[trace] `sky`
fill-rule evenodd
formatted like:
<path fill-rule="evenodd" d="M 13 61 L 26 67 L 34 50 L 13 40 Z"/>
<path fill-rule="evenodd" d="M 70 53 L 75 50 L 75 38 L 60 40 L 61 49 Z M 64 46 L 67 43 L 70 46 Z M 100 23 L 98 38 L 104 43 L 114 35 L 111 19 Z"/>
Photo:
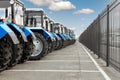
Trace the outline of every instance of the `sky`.
<path fill-rule="evenodd" d="M 94 21 L 97 18 L 98 14 L 99 14 L 106 8 L 107 4 L 111 2 L 113 0 L 21 0 L 24 4 L 25 2 L 25 7 L 28 8 L 42 8 L 45 12 L 47 16 L 53 20 L 53 21 L 58 22 L 69 28 L 71 28 L 75 30 L 75 33 L 77 37 Z"/>

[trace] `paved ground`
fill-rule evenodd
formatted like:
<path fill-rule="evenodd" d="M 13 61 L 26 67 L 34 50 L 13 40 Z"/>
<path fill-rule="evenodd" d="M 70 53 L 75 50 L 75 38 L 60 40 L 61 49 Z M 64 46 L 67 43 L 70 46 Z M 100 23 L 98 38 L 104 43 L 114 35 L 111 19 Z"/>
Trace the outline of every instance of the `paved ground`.
<path fill-rule="evenodd" d="M 77 42 L 76 44 L 72 45 L 60 50 L 56 51 L 53 52 L 49 54 L 41 60 L 37 61 L 29 61 L 24 64 L 20 64 L 14 67 L 13 69 L 0 73 L 0 80 L 119 80 L 120 78 L 119 76 L 120 74 L 112 68 L 106 68 L 104 65 L 104 61 L 100 60 L 97 59 L 96 56 L 92 55 L 94 57 L 91 57 L 91 56 L 81 44 Z M 100 65 L 100 66 L 95 62 L 97 61 Z M 95 59 L 96 61 L 93 60 Z"/>

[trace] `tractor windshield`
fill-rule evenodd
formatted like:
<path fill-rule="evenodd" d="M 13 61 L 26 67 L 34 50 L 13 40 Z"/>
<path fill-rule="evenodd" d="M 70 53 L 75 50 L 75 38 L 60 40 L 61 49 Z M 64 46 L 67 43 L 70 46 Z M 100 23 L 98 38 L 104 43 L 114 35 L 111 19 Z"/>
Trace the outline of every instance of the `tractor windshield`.
<path fill-rule="evenodd" d="M 41 25 L 41 16 L 29 16 L 27 20 L 27 22 L 28 26 L 33 27 L 40 27 Z"/>
<path fill-rule="evenodd" d="M 1 8 L 0 9 L 0 17 L 5 19 L 5 9 Z"/>
<path fill-rule="evenodd" d="M 40 10 L 35 8 L 34 10 L 34 8 L 30 9 L 32 8 L 27 8 L 25 12 L 26 18 L 25 17 L 26 21 L 26 24 L 30 27 L 42 27 L 46 25 L 44 25 L 45 23 L 43 19 L 44 16 L 42 14 L 44 13 Z"/>
<path fill-rule="evenodd" d="M 59 33 L 59 25 L 58 24 L 54 24 L 53 29 L 53 30 L 55 33 Z"/>
<path fill-rule="evenodd" d="M 11 8 L 10 7 L 8 8 L 0 8 L 0 17 L 1 19 L 5 19 L 7 22 L 11 22 Z"/>

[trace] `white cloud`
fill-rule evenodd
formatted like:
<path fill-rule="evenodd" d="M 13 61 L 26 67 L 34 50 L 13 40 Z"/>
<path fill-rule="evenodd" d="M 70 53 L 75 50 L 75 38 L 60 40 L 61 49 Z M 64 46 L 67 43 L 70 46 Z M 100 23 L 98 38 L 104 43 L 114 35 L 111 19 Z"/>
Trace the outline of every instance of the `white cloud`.
<path fill-rule="evenodd" d="M 81 24 L 81 25 L 79 26 L 83 28 L 87 26 L 83 24 Z"/>
<path fill-rule="evenodd" d="M 60 1 L 56 2 L 52 2 L 49 7 L 50 10 L 55 11 L 62 11 L 71 10 L 76 8 L 71 2 L 67 1 Z"/>
<path fill-rule="evenodd" d="M 83 21 L 87 20 L 85 18 L 81 18 L 82 22 Z"/>
<path fill-rule="evenodd" d="M 76 8 L 70 1 L 64 0 L 27 0 L 34 4 L 35 4 L 39 6 L 48 6 L 49 9 L 53 11 L 63 11 L 70 10 Z"/>
<path fill-rule="evenodd" d="M 82 9 L 75 12 L 73 13 L 76 14 L 89 14 L 94 13 L 94 10 L 87 8 L 86 9 Z"/>
<path fill-rule="evenodd" d="M 48 6 L 51 2 L 53 0 L 27 0 L 34 4 L 35 4 L 39 6 Z"/>
<path fill-rule="evenodd" d="M 76 27 L 71 27 L 70 29 L 75 31 L 76 29 Z"/>

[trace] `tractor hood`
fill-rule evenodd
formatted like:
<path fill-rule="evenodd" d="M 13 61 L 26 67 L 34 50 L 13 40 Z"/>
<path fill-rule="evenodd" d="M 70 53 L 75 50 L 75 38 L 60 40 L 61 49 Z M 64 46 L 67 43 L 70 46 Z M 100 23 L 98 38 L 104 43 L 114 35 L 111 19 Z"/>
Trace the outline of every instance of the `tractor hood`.
<path fill-rule="evenodd" d="M 1 22 L 0 23 L 0 39 L 1 39 L 6 36 L 9 35 L 12 40 L 14 44 L 18 44 L 19 42 L 19 41 L 16 36 L 15 34 L 5 23 Z"/>
<path fill-rule="evenodd" d="M 52 34 L 48 32 L 44 29 L 40 27 L 28 27 L 28 29 L 29 29 L 36 32 L 36 31 L 41 33 L 46 39 L 52 39 L 50 40 L 54 41 L 54 37 L 51 35 Z"/>
<path fill-rule="evenodd" d="M 22 30 L 16 25 L 12 23 L 7 23 L 7 24 L 11 30 L 12 29 L 15 33 L 17 35 L 21 35 L 24 41 L 27 42 L 27 38 Z"/>
<path fill-rule="evenodd" d="M 36 40 L 36 38 L 34 34 L 29 28 L 30 27 L 25 27 L 27 26 L 23 27 L 23 30 L 26 36 L 29 37 L 27 36 L 32 36 L 33 40 Z"/>

